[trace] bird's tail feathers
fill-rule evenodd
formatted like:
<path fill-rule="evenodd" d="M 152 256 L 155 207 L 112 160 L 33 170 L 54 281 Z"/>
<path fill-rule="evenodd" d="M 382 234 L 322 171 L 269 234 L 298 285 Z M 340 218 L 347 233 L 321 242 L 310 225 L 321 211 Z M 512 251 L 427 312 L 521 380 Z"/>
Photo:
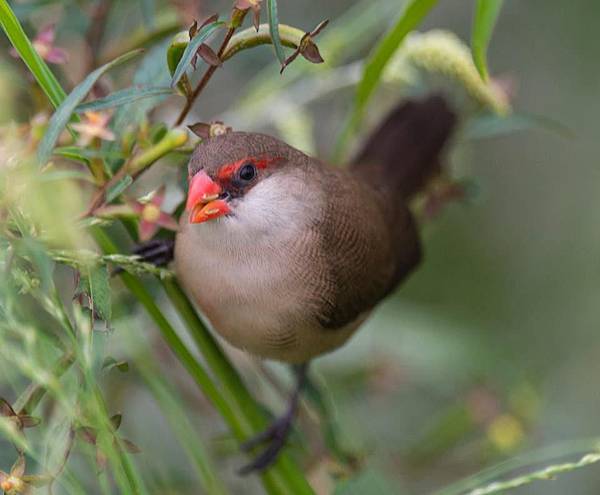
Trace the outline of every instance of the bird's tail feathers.
<path fill-rule="evenodd" d="M 368 139 L 362 149 L 353 161 L 352 166 L 355 172 L 371 181 L 380 182 L 379 187 L 393 188 L 393 191 L 408 199 L 422 190 L 430 179 L 440 171 L 439 158 L 445 145 L 451 136 L 457 122 L 456 115 L 442 96 L 433 95 L 421 100 L 405 100 L 385 118 L 383 122 Z"/>

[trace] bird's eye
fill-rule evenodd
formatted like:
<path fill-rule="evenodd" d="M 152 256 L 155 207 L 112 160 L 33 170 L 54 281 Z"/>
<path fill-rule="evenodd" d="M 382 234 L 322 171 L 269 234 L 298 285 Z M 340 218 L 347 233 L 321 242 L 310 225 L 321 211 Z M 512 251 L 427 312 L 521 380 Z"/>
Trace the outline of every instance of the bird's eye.
<path fill-rule="evenodd" d="M 256 176 L 257 172 L 256 166 L 252 163 L 247 163 L 241 167 L 239 171 L 238 175 L 241 180 L 245 182 L 249 182 L 253 180 Z"/>

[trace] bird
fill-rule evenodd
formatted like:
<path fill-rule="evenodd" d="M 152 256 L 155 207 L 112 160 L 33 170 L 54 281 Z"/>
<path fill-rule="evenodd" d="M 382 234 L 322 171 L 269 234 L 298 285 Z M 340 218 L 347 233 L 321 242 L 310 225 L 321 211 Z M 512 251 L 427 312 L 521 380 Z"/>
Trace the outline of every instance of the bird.
<path fill-rule="evenodd" d="M 442 154 L 456 127 L 457 116 L 444 96 L 434 93 L 423 98 L 402 100 L 382 121 L 346 166 L 335 166 L 308 155 L 274 137 L 260 133 L 233 131 L 204 140 L 194 149 L 188 164 L 189 189 L 174 246 L 174 270 L 187 293 L 219 334 L 232 345 L 258 357 L 292 364 L 297 379 L 284 413 L 265 430 L 244 444 L 246 451 L 266 443 L 264 450 L 239 471 L 244 474 L 269 468 L 286 444 L 307 378 L 308 364 L 315 358 L 341 347 L 357 330 L 376 306 L 399 286 L 422 261 L 422 249 L 418 227 L 408 204 L 441 169 Z"/>

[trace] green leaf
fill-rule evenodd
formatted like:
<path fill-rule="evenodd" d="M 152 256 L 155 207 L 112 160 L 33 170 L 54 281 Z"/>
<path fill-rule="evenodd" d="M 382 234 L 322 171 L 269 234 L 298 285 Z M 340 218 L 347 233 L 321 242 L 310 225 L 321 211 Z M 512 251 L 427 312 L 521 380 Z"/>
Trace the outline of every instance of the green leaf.
<path fill-rule="evenodd" d="M 110 69 L 129 60 L 134 57 L 140 54 L 143 50 L 136 50 L 125 54 L 93 71 L 78 85 L 73 90 L 59 106 L 49 121 L 48 127 L 38 149 L 38 159 L 41 166 L 47 163 L 52 153 L 52 150 L 61 133 L 66 126 L 72 114 L 77 106 L 86 96 L 101 76 Z"/>
<path fill-rule="evenodd" d="M 146 98 L 157 96 L 166 96 L 174 94 L 173 89 L 166 87 L 145 87 L 134 86 L 113 92 L 105 97 L 88 102 L 82 103 L 75 108 L 75 112 L 80 113 L 88 111 L 96 111 L 116 107 Z"/>
<path fill-rule="evenodd" d="M 145 26 L 151 29 L 155 26 L 156 22 L 155 15 L 156 8 L 156 4 L 155 0 L 141 0 L 141 8 Z"/>
<path fill-rule="evenodd" d="M 269 29 L 272 42 L 276 55 L 281 65 L 283 65 L 286 58 L 281 41 L 279 30 L 278 9 L 276 0 L 267 0 L 267 8 Z"/>
<path fill-rule="evenodd" d="M 505 117 L 494 115 L 483 115 L 472 120 L 464 127 L 463 136 L 468 139 L 480 139 L 487 138 L 509 134 L 515 132 L 540 129 L 555 133 L 565 138 L 574 138 L 574 132 L 562 123 L 548 117 L 530 114 L 524 114 L 514 113 Z"/>
<path fill-rule="evenodd" d="M 362 78 L 357 87 L 354 108 L 351 115 L 346 124 L 337 144 L 336 156 L 340 154 L 343 148 L 361 120 L 368 102 L 379 83 L 384 70 L 387 64 L 408 33 L 417 27 L 433 7 L 437 4 L 438 0 L 412 0 L 407 6 L 393 27 L 377 45 L 365 64 Z"/>
<path fill-rule="evenodd" d="M 98 158 L 103 159 L 123 159 L 124 157 L 123 153 L 116 151 L 101 150 L 78 147 L 79 146 L 64 146 L 62 147 L 58 147 L 54 149 L 53 154 L 86 164 L 92 159 Z"/>
<path fill-rule="evenodd" d="M 473 22 L 471 43 L 474 62 L 483 80 L 487 81 L 489 77 L 487 66 L 487 49 L 500 11 L 504 0 L 477 0 Z"/>
<path fill-rule="evenodd" d="M 6 0 L 0 0 L 0 24 L 12 44 L 47 96 L 54 107 L 57 109 L 66 97 L 66 95 L 56 78 L 47 65 L 34 48 L 18 20 L 11 9 Z"/>
<path fill-rule="evenodd" d="M 93 311 L 97 316 L 106 321 L 110 319 L 112 311 L 111 304 L 111 296 L 109 280 L 109 273 L 106 266 L 98 265 L 82 271 L 77 292 L 78 293 L 87 293 L 90 298 Z"/>
<path fill-rule="evenodd" d="M 115 183 L 112 187 L 109 188 L 106 194 L 106 202 L 109 203 L 111 202 L 133 183 L 133 179 L 131 175 L 127 175 Z"/>
<path fill-rule="evenodd" d="M 392 487 L 388 480 L 380 473 L 372 469 L 368 469 L 359 473 L 356 477 L 340 482 L 336 487 L 334 491 L 334 495 L 398 495 L 405 492 L 398 489 L 398 487 Z"/>
<path fill-rule="evenodd" d="M 118 361 L 114 358 L 108 357 L 103 361 L 102 368 L 103 371 L 108 371 L 115 368 L 122 373 L 128 372 L 129 368 L 129 364 L 125 361 Z"/>
<path fill-rule="evenodd" d="M 187 69 L 201 44 L 218 29 L 225 25 L 225 22 L 221 21 L 215 21 L 204 26 L 189 43 L 185 49 L 177 66 L 171 82 L 171 88 L 175 87 Z"/>
<path fill-rule="evenodd" d="M 50 182 L 66 180 L 80 180 L 92 183 L 94 183 L 93 179 L 88 172 L 85 172 L 81 170 L 50 170 L 40 174 L 37 178 L 40 182 Z"/>

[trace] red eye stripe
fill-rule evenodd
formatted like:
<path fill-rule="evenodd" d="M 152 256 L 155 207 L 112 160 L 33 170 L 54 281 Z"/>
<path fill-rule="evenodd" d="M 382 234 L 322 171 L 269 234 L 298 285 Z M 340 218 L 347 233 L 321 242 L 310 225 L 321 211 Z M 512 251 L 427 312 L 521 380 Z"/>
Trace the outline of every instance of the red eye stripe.
<path fill-rule="evenodd" d="M 218 181 L 228 181 L 232 180 L 235 176 L 238 170 L 244 165 L 248 163 L 254 164 L 258 169 L 265 169 L 269 165 L 277 161 L 277 158 L 245 158 L 235 162 L 227 164 L 221 166 L 217 174 Z"/>

